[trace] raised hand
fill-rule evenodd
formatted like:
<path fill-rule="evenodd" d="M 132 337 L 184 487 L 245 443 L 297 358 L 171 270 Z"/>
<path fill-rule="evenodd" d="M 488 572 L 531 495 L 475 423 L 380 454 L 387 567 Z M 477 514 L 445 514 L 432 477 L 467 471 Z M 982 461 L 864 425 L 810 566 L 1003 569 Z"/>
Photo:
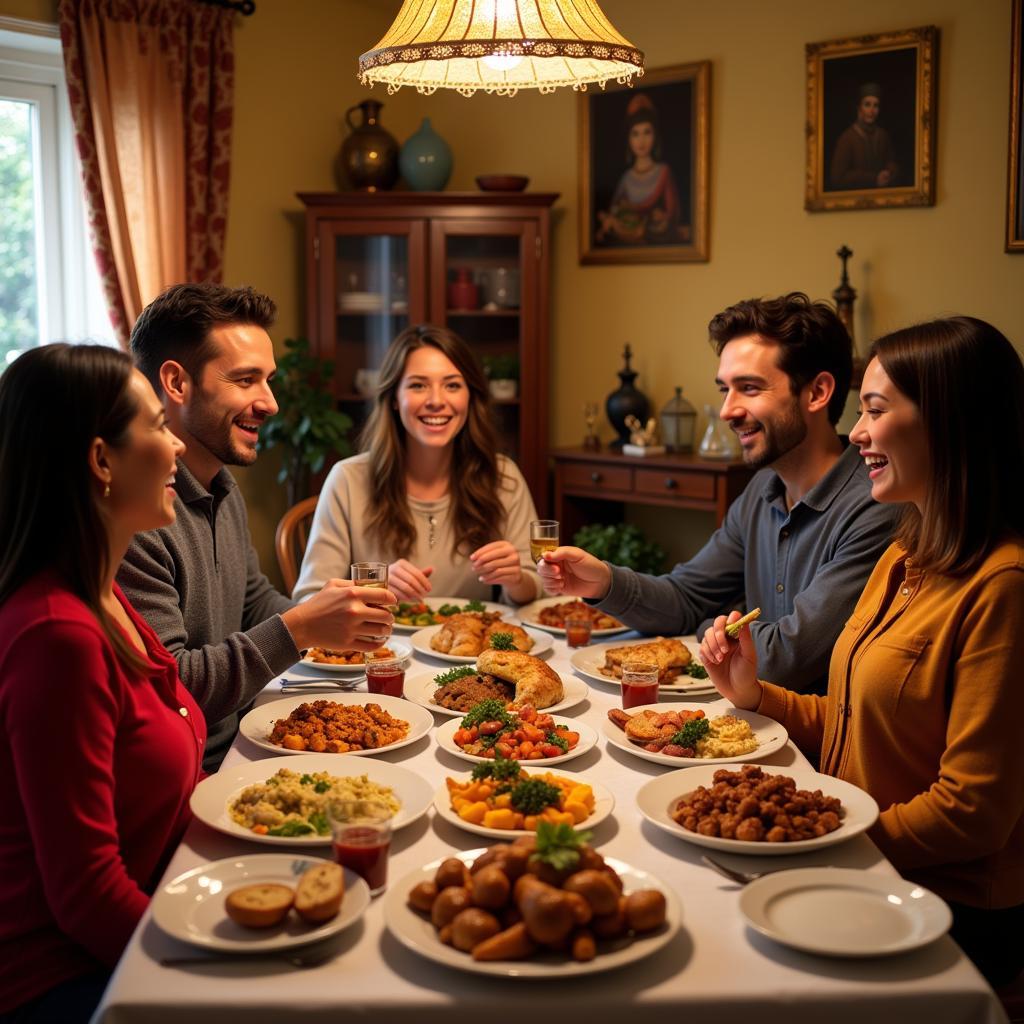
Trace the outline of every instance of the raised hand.
<path fill-rule="evenodd" d="M 611 569 L 603 562 L 579 547 L 561 546 L 553 550 L 545 552 L 537 567 L 545 589 L 550 594 L 600 599 L 606 595 L 611 585 Z"/>
<path fill-rule="evenodd" d="M 420 568 L 405 559 L 399 559 L 389 565 L 388 576 L 389 589 L 396 595 L 399 601 L 419 602 L 433 589 L 429 579 L 434 570 L 434 566 Z"/>
<path fill-rule="evenodd" d="M 289 630 L 298 650 L 319 646 L 335 649 L 349 649 L 367 652 L 379 647 L 381 643 L 368 638 L 389 636 L 394 620 L 386 606 L 397 603 L 397 598 L 390 590 L 353 586 L 351 581 L 332 579 L 314 596 L 282 614 L 282 618 Z"/>
<path fill-rule="evenodd" d="M 749 624 L 742 627 L 736 640 L 730 639 L 725 632 L 725 626 L 741 618 L 739 611 L 733 611 L 727 616 L 718 616 L 711 627 L 705 632 L 700 648 L 701 658 L 710 678 L 721 695 L 731 701 L 735 707 L 754 711 L 760 704 L 762 688 L 757 676 L 757 655 Z"/>
<path fill-rule="evenodd" d="M 522 580 L 523 572 L 519 552 L 509 541 L 499 540 L 484 545 L 468 555 L 470 562 L 480 581 L 487 584 L 505 586 L 513 586 Z"/>

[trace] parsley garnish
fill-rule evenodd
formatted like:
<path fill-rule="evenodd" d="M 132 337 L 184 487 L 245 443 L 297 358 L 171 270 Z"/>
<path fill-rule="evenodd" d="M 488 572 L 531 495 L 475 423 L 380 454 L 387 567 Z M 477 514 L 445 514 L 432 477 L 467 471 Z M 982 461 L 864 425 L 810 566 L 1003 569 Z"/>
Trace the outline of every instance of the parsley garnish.
<path fill-rule="evenodd" d="M 528 778 L 521 781 L 511 789 L 511 804 L 514 809 L 525 815 L 534 814 L 540 814 L 548 805 L 557 807 L 562 792 L 558 787 L 538 778 Z"/>
<path fill-rule="evenodd" d="M 518 779 L 521 773 L 521 769 L 517 761 L 497 756 L 494 760 L 475 765 L 471 773 L 471 778 L 475 781 L 480 781 L 489 778 L 499 782 Z"/>
<path fill-rule="evenodd" d="M 706 717 L 691 719 L 670 739 L 669 743 L 682 747 L 696 750 L 697 742 L 707 736 L 710 731 L 710 723 Z"/>
<path fill-rule="evenodd" d="M 511 633 L 503 632 L 497 632 L 490 635 L 489 642 L 492 649 L 504 651 L 510 651 L 515 649 L 514 638 Z"/>
<path fill-rule="evenodd" d="M 547 743 L 557 746 L 564 752 L 568 752 L 569 748 L 569 742 L 558 730 L 547 733 L 545 738 Z"/>
<path fill-rule="evenodd" d="M 694 659 L 689 664 L 684 670 L 686 674 L 695 679 L 708 679 L 708 673 L 705 667 Z"/>
<path fill-rule="evenodd" d="M 536 851 L 530 859 L 537 859 L 548 864 L 557 871 L 574 869 L 578 864 L 580 859 L 579 848 L 590 840 L 592 833 L 588 831 L 578 832 L 571 826 L 563 823 L 555 824 L 543 820 L 537 822 L 536 835 Z"/>
<path fill-rule="evenodd" d="M 467 729 L 489 721 L 500 721 L 506 726 L 515 724 L 518 720 L 507 712 L 503 701 L 496 699 L 489 699 L 474 705 L 461 721 L 461 727 Z"/>
<path fill-rule="evenodd" d="M 485 604 L 477 600 L 472 600 L 465 604 L 462 610 L 465 612 L 485 612 Z"/>
<path fill-rule="evenodd" d="M 465 665 L 453 668 L 434 677 L 433 682 L 437 687 L 441 687 L 464 677 L 477 674 L 477 670 L 472 666 Z"/>

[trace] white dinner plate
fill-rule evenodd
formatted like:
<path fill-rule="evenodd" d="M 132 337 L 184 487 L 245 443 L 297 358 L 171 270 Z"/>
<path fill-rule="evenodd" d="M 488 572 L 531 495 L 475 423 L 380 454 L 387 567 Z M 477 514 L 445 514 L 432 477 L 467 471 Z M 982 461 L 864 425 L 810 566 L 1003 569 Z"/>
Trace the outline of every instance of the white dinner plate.
<path fill-rule="evenodd" d="M 589 750 L 597 743 L 597 732 L 582 721 L 554 717 L 554 725 L 566 725 L 571 730 L 579 733 L 580 738 L 576 746 L 567 752 L 556 757 L 532 760 L 524 763 L 524 767 L 548 767 L 577 757 Z M 439 747 L 444 750 L 462 759 L 476 763 L 493 760 L 469 754 L 456 745 L 453 739 L 455 732 L 461 727 L 461 718 L 453 718 L 438 727 L 435 733 Z"/>
<path fill-rule="evenodd" d="M 618 688 L 621 688 L 621 680 L 604 674 L 599 670 L 604 666 L 606 651 L 612 648 L 631 644 L 606 643 L 575 649 L 570 656 L 570 663 L 576 671 L 589 679 Z M 666 683 L 659 684 L 659 691 L 665 693 L 699 696 L 717 693 L 716 689 L 710 679 L 695 679 L 687 675 L 683 674 Z M 699 646 L 692 635 L 679 637 L 689 649 L 695 660 L 699 661 Z M 652 642 L 650 638 L 644 640 L 636 640 L 636 644 Z"/>
<path fill-rule="evenodd" d="M 271 743 L 268 738 L 276 721 L 287 717 L 301 704 L 322 700 L 349 705 L 377 704 L 392 717 L 409 722 L 409 730 L 403 739 L 379 748 L 346 752 L 354 756 L 371 756 L 403 747 L 414 742 L 429 731 L 435 722 L 429 712 L 415 704 L 397 697 L 359 692 L 333 692 L 327 693 L 310 693 L 286 697 L 259 705 L 243 717 L 239 726 L 239 733 L 251 742 L 275 754 L 311 756 L 318 753 L 314 751 L 295 751 Z"/>
<path fill-rule="evenodd" d="M 823 794 L 839 798 L 844 808 L 839 829 L 820 837 L 785 843 L 754 842 L 702 835 L 688 830 L 673 820 L 672 812 L 679 800 L 700 786 L 711 787 L 718 765 L 705 765 L 674 771 L 651 779 L 640 788 L 637 794 L 637 804 L 642 815 L 659 829 L 693 844 L 732 853 L 760 855 L 783 855 L 804 853 L 843 842 L 871 827 L 879 815 L 878 805 L 870 795 L 848 782 L 815 772 L 810 768 L 760 765 L 766 773 L 791 777 L 799 788 L 812 791 L 820 789 Z"/>
<path fill-rule="evenodd" d="M 411 636 L 410 640 L 416 651 L 426 656 L 448 662 L 459 664 L 474 664 L 478 655 L 469 656 L 451 655 L 435 650 L 430 646 L 430 641 L 443 627 L 439 625 L 422 628 Z M 539 657 L 553 649 L 553 638 L 550 634 L 531 628 L 524 627 L 526 632 L 534 641 L 533 647 L 527 653 Z"/>
<path fill-rule="evenodd" d="M 406 678 L 404 693 L 406 699 L 422 706 L 438 714 L 453 717 L 463 717 L 465 712 L 451 710 L 434 703 L 431 699 L 437 687 L 434 681 L 435 676 L 441 673 L 427 672 Z M 546 713 L 552 713 L 574 707 L 587 698 L 589 687 L 581 680 L 571 677 L 562 676 L 563 692 L 563 699 L 548 707 L 537 709 Z"/>
<path fill-rule="evenodd" d="M 566 596 L 556 596 L 537 600 L 519 608 L 517 613 L 523 623 L 552 633 L 559 636 L 564 636 L 566 628 L 558 626 L 545 624 L 539 621 L 539 614 L 543 609 L 560 604 L 573 602 L 574 598 Z M 593 630 L 591 636 L 608 636 L 627 631 L 631 628 L 622 624 L 616 627 Z"/>
<path fill-rule="evenodd" d="M 434 795 L 434 807 L 437 815 L 455 826 L 475 834 L 502 840 L 535 835 L 534 831 L 522 829 L 495 829 L 463 820 L 452 807 L 447 784 L 442 784 Z M 585 819 L 573 827 L 579 830 L 590 829 L 606 819 L 611 813 L 614 807 L 614 798 L 610 791 L 600 784 L 583 778 L 575 778 L 579 783 L 590 785 L 595 799 L 594 811 Z M 545 773 L 529 771 L 529 775 L 541 775 Z"/>
<path fill-rule="evenodd" d="M 190 799 L 190 806 L 196 818 L 222 833 L 256 842 L 273 845 L 325 845 L 331 843 L 331 836 L 309 835 L 290 837 L 261 835 L 232 820 L 228 807 L 247 786 L 264 782 L 288 765 L 277 758 L 273 757 L 220 768 L 218 772 L 202 780 L 196 787 Z M 401 807 L 392 820 L 392 828 L 398 830 L 422 817 L 427 811 L 433 799 L 432 787 L 420 774 L 389 762 L 340 754 L 320 754 L 308 757 L 291 768 L 301 773 L 326 772 L 334 776 L 367 776 L 374 783 L 391 788 Z"/>
<path fill-rule="evenodd" d="M 805 952 L 848 958 L 890 956 L 919 948 L 946 934 L 953 920 L 948 905 L 931 891 L 898 877 L 860 870 L 831 867 L 817 867 L 778 872 L 758 879 L 743 888 L 739 900 L 740 913 L 750 927 L 776 942 Z"/>
<path fill-rule="evenodd" d="M 657 931 L 630 939 L 599 942 L 597 955 L 592 961 L 578 962 L 565 953 L 543 951 L 521 961 L 474 961 L 470 955 L 441 942 L 428 916 L 413 910 L 407 903 L 408 892 L 416 885 L 432 879 L 443 858 L 414 871 L 389 886 L 383 900 L 384 919 L 388 928 L 398 941 L 418 954 L 443 965 L 478 974 L 519 978 L 556 979 L 605 971 L 639 961 L 653 954 L 668 944 L 679 930 L 681 919 L 679 903 L 671 887 L 652 875 L 614 858 L 605 858 L 605 862 L 621 876 L 626 894 L 643 889 L 657 889 L 664 895 L 666 902 L 666 923 Z M 486 851 L 476 850 L 450 853 L 468 865 Z"/>
<path fill-rule="evenodd" d="M 423 600 L 431 609 L 435 610 L 445 605 L 457 605 L 461 608 L 469 603 L 470 599 L 457 597 L 443 596 L 435 596 L 431 594 Z M 508 605 L 487 601 L 482 601 L 485 611 L 498 613 L 506 620 L 512 622 L 518 622 L 518 610 Z M 414 633 L 426 627 L 416 625 L 407 625 L 396 622 L 393 627 L 393 633 Z"/>
<path fill-rule="evenodd" d="M 225 898 L 232 891 L 247 885 L 273 883 L 295 886 L 300 875 L 308 868 L 323 862 L 321 858 L 281 853 L 229 858 L 200 866 L 178 876 L 158 889 L 151 901 L 153 920 L 161 930 L 174 938 L 199 947 L 233 953 L 259 953 L 283 950 L 320 941 L 347 928 L 360 918 L 370 903 L 369 888 L 360 877 L 348 869 L 344 870 L 345 892 L 339 915 L 317 926 L 306 923 L 292 910 L 279 926 L 249 930 L 231 920 L 224 909 Z"/>
<path fill-rule="evenodd" d="M 366 667 L 365 663 L 343 665 L 327 663 L 314 660 L 306 654 L 299 663 L 311 669 L 332 673 L 351 674 L 355 675 L 364 674 Z M 406 658 L 412 656 L 412 647 L 408 640 L 390 636 L 381 646 L 390 649 L 394 654 L 395 658 Z"/>
<path fill-rule="evenodd" d="M 627 713 L 632 715 L 649 709 L 661 713 L 686 710 L 702 710 L 709 720 L 727 714 L 747 721 L 759 743 L 758 747 L 749 753 L 725 758 L 695 758 L 675 757 L 660 753 L 650 752 L 628 738 L 625 732 L 608 719 L 603 722 L 603 732 L 609 743 L 645 760 L 673 767 L 716 765 L 753 761 L 779 750 L 788 741 L 788 733 L 781 724 L 769 718 L 750 711 L 735 708 L 726 701 L 706 705 L 681 703 L 677 704 L 653 704 L 630 708 Z"/>

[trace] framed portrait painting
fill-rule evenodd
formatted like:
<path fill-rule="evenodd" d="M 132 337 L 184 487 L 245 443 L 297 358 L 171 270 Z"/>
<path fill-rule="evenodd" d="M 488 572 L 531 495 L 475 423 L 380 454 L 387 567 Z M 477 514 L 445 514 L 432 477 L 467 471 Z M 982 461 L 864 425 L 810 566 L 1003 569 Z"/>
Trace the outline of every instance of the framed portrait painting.
<path fill-rule="evenodd" d="M 1022 77 L 1022 60 L 1024 56 L 1024 3 L 1020 0 L 1014 0 L 1012 18 L 1011 79 L 1007 221 L 1006 252 L 1024 252 L 1024 81 Z"/>
<path fill-rule="evenodd" d="M 938 28 L 925 27 L 807 45 L 807 155 L 805 208 L 814 211 L 933 205 L 935 189 L 935 155 Z"/>
<path fill-rule="evenodd" d="M 702 261 L 708 260 L 708 181 L 710 61 L 647 71 L 635 87 L 609 85 L 604 91 L 592 90 L 580 95 L 580 263 L 616 263 Z"/>

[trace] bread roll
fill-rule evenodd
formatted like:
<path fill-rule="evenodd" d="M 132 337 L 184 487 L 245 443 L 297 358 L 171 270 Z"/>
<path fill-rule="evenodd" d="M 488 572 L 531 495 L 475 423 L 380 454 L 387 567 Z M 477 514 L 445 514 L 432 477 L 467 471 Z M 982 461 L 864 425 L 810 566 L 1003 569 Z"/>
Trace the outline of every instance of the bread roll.
<path fill-rule="evenodd" d="M 294 893 L 290 887 L 279 884 L 256 884 L 237 889 L 228 894 L 225 900 L 225 909 L 229 917 L 238 924 L 248 928 L 268 928 L 278 924 L 284 919 L 293 903 Z"/>
<path fill-rule="evenodd" d="M 339 912 L 344 894 L 344 871 L 337 863 L 324 862 L 309 869 L 300 877 L 295 896 L 295 911 L 306 921 L 312 923 L 322 923 L 336 916 Z"/>

